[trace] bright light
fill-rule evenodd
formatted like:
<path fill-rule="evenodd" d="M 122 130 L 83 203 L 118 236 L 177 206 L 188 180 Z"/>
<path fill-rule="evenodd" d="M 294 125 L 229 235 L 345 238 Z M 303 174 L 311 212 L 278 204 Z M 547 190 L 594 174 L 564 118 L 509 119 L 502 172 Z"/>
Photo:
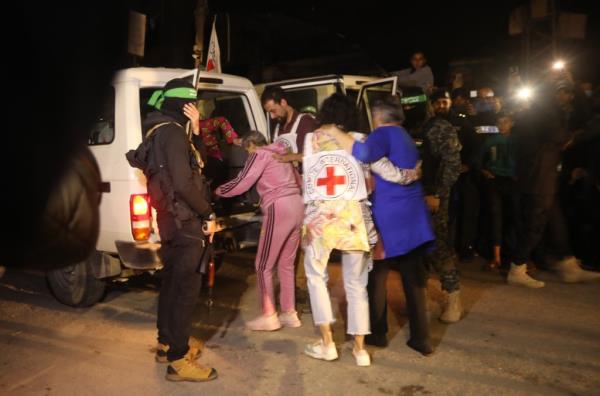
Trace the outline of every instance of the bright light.
<path fill-rule="evenodd" d="M 565 62 L 561 60 L 558 60 L 554 62 L 552 66 L 553 69 L 559 71 L 559 70 L 563 70 L 565 67 Z"/>
<path fill-rule="evenodd" d="M 523 100 L 527 100 L 531 98 L 533 93 L 531 88 L 529 87 L 521 87 L 517 92 L 517 98 Z"/>
<path fill-rule="evenodd" d="M 148 202 L 144 196 L 142 195 L 134 195 L 132 198 L 132 214 L 136 216 L 143 216 L 148 215 L 149 211 L 149 207 Z"/>

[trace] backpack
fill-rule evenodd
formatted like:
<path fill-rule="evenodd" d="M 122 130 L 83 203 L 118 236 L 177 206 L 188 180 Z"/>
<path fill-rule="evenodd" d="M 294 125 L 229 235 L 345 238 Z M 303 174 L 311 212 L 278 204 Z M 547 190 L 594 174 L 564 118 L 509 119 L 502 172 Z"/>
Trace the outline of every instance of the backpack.
<path fill-rule="evenodd" d="M 151 204 L 157 211 L 168 212 L 172 214 L 175 219 L 178 228 L 181 228 L 181 222 L 199 217 L 185 202 L 176 200 L 175 192 L 170 175 L 166 166 L 166 159 L 159 143 L 162 134 L 157 132 L 162 126 L 173 124 L 183 128 L 180 124 L 173 122 L 165 122 L 156 125 L 149 130 L 144 139 L 137 148 L 126 153 L 126 158 L 131 166 L 142 170 L 147 180 L 147 189 L 151 199 Z M 199 177 L 195 179 L 198 188 L 204 191 L 207 202 L 210 202 L 210 190 L 204 178 L 200 173 L 201 165 L 198 160 L 198 155 L 196 150 L 192 147 L 190 158 L 190 165 L 192 169 L 199 172 Z"/>

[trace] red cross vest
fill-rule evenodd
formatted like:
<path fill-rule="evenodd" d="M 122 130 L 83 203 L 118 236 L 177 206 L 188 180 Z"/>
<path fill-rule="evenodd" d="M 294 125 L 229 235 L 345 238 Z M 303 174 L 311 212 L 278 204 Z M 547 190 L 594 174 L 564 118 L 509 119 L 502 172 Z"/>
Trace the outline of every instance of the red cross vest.
<path fill-rule="evenodd" d="M 304 113 L 299 113 L 289 133 L 279 135 L 280 127 L 279 123 L 276 126 L 274 132 L 274 142 L 282 143 L 285 147 L 290 149 L 294 153 L 298 153 L 297 138 L 297 129 L 300 122 L 303 117 L 307 116 L 312 117 L 312 115 Z"/>
<path fill-rule="evenodd" d="M 344 150 L 324 151 L 314 153 L 312 143 L 313 133 L 308 133 L 305 139 L 303 161 L 303 177 L 304 187 L 303 192 L 305 204 L 314 201 L 347 200 L 361 201 L 368 198 L 364 172 L 363 168 L 355 158 Z"/>

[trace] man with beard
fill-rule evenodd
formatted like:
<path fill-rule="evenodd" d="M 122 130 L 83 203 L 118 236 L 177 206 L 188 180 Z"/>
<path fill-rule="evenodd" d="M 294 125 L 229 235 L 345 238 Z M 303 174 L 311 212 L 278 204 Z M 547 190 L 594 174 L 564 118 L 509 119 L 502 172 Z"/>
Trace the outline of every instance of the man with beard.
<path fill-rule="evenodd" d="M 275 127 L 271 134 L 271 141 L 281 140 L 287 146 L 291 152 L 288 156 L 279 157 L 279 159 L 285 162 L 301 161 L 302 157 L 304 141 L 306 134 L 316 129 L 316 122 L 313 116 L 307 113 L 300 113 L 293 108 L 289 103 L 285 94 L 281 87 L 270 87 L 265 90 L 261 96 L 261 100 L 264 110 L 269 113 L 270 119 L 276 122 Z"/>
<path fill-rule="evenodd" d="M 437 90 L 432 94 L 430 99 L 435 115 L 424 124 L 421 132 L 423 141 L 422 153 L 423 157 L 423 184 L 426 202 L 432 216 L 432 221 L 436 238 L 435 247 L 429 256 L 430 263 L 439 275 L 442 288 L 448 295 L 448 302 L 440 318 L 441 322 L 452 323 L 460 320 L 462 312 L 460 297 L 460 285 L 459 274 L 456 266 L 458 259 L 456 254 L 449 242 L 448 224 L 449 220 L 448 208 L 451 189 L 459 177 L 461 169 L 461 159 L 460 155 L 461 147 L 456 130 L 448 120 L 450 113 L 451 101 L 449 93 L 444 90 Z"/>

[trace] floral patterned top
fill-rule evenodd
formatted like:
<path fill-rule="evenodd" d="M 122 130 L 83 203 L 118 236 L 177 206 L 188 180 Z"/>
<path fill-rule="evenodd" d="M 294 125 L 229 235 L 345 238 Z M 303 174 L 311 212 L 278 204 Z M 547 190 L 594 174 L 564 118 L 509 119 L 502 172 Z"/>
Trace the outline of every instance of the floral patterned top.
<path fill-rule="evenodd" d="M 317 252 L 327 252 L 333 249 L 345 251 L 370 251 L 371 246 L 375 244 L 377 237 L 370 210 L 368 201 L 335 200 L 337 201 L 314 201 L 306 204 L 303 232 L 303 247 L 313 249 Z M 339 150 L 340 146 L 329 136 L 319 132 L 314 132 L 312 138 L 313 152 Z"/>
<path fill-rule="evenodd" d="M 223 157 L 219 144 L 219 141 L 216 133 L 220 130 L 229 145 L 233 143 L 233 142 L 238 136 L 229 121 L 224 117 L 217 117 L 215 118 L 211 118 L 199 121 L 200 133 L 204 145 L 207 151 L 207 155 L 222 161 Z"/>

